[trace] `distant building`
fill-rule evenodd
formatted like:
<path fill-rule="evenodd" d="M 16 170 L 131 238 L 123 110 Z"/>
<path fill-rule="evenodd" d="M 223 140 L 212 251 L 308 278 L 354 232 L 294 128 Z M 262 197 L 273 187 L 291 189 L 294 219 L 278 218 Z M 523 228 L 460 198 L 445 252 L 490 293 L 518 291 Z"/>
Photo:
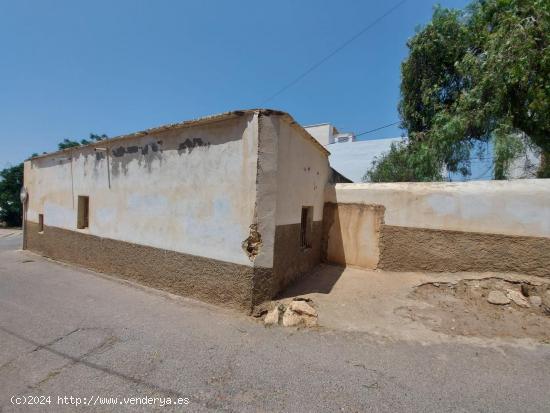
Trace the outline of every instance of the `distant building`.
<path fill-rule="evenodd" d="M 364 175 L 370 169 L 375 158 L 380 156 L 389 150 L 392 143 L 401 141 L 404 138 L 393 138 L 366 140 L 358 141 L 354 133 L 340 133 L 337 128 L 328 123 L 305 126 L 305 129 L 316 139 L 330 152 L 329 161 L 332 168 L 339 173 L 353 182 L 361 182 Z"/>
<path fill-rule="evenodd" d="M 324 146 L 336 143 L 352 142 L 355 141 L 355 135 L 352 133 L 341 133 L 332 125 L 328 123 L 321 124 L 316 124 L 303 127 L 320 143 Z"/>
<path fill-rule="evenodd" d="M 329 160 L 331 167 L 354 182 L 362 182 L 365 174 L 371 167 L 374 160 L 390 150 L 390 144 L 400 142 L 403 138 L 395 138 L 377 139 L 361 141 L 353 141 L 348 143 L 334 144 L 327 147 L 330 152 Z"/>
<path fill-rule="evenodd" d="M 323 123 L 303 127 L 330 152 L 329 160 L 331 168 L 337 172 L 332 174 L 333 178 L 340 175 L 340 180 L 334 182 L 345 182 L 344 177 L 353 182 L 362 182 L 367 171 L 372 168 L 374 160 L 389 151 L 392 143 L 397 143 L 407 138 L 402 137 L 366 140 L 357 140 L 355 133 L 343 133 L 330 123 Z M 463 176 L 460 172 L 450 173 L 444 166 L 442 172 L 447 181 L 494 180 L 493 149 L 491 143 L 480 144 L 471 153 L 469 161 L 471 175 Z M 507 179 L 523 179 L 536 178 L 541 159 L 540 150 L 527 146 L 525 151 L 511 161 L 507 171 Z M 479 158 L 477 152 L 483 145 L 484 153 L 483 157 Z"/>

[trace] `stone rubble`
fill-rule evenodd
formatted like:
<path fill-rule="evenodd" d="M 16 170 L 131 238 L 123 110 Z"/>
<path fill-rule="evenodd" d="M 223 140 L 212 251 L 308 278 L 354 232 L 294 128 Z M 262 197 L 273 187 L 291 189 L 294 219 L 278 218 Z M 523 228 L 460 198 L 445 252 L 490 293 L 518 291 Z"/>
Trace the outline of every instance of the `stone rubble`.
<path fill-rule="evenodd" d="M 282 321 L 282 325 L 285 327 L 290 327 L 300 325 L 302 322 L 302 317 L 298 314 L 293 311 L 292 311 L 289 306 L 284 313 L 283 316 Z"/>
<path fill-rule="evenodd" d="M 531 295 L 533 296 L 529 296 L 529 301 L 532 306 L 536 307 L 540 307 L 542 303 L 542 300 L 540 296 L 539 296 Z"/>
<path fill-rule="evenodd" d="M 503 292 L 495 290 L 494 290 L 489 293 L 487 297 L 487 301 L 492 304 L 499 305 L 505 305 L 510 303 L 511 301 Z"/>
<path fill-rule="evenodd" d="M 270 302 L 264 302 L 260 304 L 255 306 L 252 311 L 251 315 L 256 318 L 259 318 L 263 316 L 275 308 L 275 307 L 274 303 Z"/>
<path fill-rule="evenodd" d="M 316 310 L 310 305 L 305 301 L 292 301 L 289 307 L 290 310 L 301 315 L 305 315 L 313 317 L 317 317 L 318 315 Z"/>
<path fill-rule="evenodd" d="M 265 326 L 266 325 L 275 325 L 279 324 L 280 312 L 278 305 L 277 307 L 267 313 L 264 319 Z"/>
<path fill-rule="evenodd" d="M 542 301 L 541 306 L 541 307 L 543 311 L 546 315 L 550 315 L 550 290 L 547 290 L 541 300 Z"/>
<path fill-rule="evenodd" d="M 507 292 L 506 296 L 517 305 L 524 308 L 529 308 L 530 306 L 529 302 L 527 300 L 523 294 L 517 291 L 513 290 L 507 290 Z"/>
<path fill-rule="evenodd" d="M 311 300 L 298 297 L 287 305 L 283 304 L 279 304 L 272 310 L 268 312 L 264 319 L 264 325 L 281 325 L 285 327 L 302 326 L 311 327 L 317 325 L 318 313 L 310 304 Z"/>

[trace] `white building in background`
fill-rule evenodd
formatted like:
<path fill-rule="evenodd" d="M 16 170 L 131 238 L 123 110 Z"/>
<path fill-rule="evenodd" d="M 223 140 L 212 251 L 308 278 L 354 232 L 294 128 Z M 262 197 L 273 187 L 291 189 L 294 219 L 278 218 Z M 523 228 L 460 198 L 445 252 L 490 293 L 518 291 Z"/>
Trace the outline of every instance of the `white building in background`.
<path fill-rule="evenodd" d="M 402 141 L 402 137 L 394 138 L 378 139 L 358 141 L 354 133 L 340 133 L 337 128 L 328 123 L 322 123 L 303 127 L 330 152 L 329 161 L 332 168 L 353 182 L 361 182 L 364 175 L 370 169 L 375 158 L 390 150 L 391 143 Z"/>
<path fill-rule="evenodd" d="M 365 174 L 372 166 L 374 160 L 389 151 L 392 143 L 397 143 L 405 139 L 401 137 L 366 140 L 357 140 L 354 133 L 343 133 L 330 123 L 323 123 L 303 127 L 330 152 L 329 161 L 331 167 L 346 178 L 353 182 L 362 182 Z M 476 156 L 477 150 L 472 150 L 470 161 L 471 175 L 464 176 L 459 173 L 450 173 L 445 169 L 441 172 L 448 181 L 477 181 L 492 180 L 494 175 L 493 154 L 492 144 L 488 143 L 485 151 L 485 155 L 480 158 Z M 535 178 L 541 161 L 541 153 L 535 148 L 527 147 L 525 151 L 519 155 L 510 163 L 507 173 L 508 179 L 524 179 Z"/>
<path fill-rule="evenodd" d="M 337 130 L 334 126 L 328 123 L 324 123 L 320 124 L 311 125 L 303 127 L 317 140 L 324 146 L 336 143 L 352 142 L 355 141 L 355 135 L 352 133 L 342 133 Z"/>
<path fill-rule="evenodd" d="M 364 175 L 370 169 L 375 158 L 380 156 L 389 151 L 392 143 L 401 141 L 404 138 L 398 137 L 396 138 L 377 139 L 362 141 L 352 141 L 345 143 L 340 143 L 326 146 L 330 153 L 329 160 L 331 167 L 349 179 L 354 182 L 361 182 Z"/>

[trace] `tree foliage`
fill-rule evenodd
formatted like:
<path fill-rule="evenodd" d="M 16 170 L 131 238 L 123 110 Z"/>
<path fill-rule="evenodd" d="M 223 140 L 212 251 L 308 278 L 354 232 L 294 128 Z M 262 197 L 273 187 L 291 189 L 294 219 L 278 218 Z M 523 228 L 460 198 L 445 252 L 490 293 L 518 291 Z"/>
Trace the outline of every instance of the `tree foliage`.
<path fill-rule="evenodd" d="M 369 171 L 363 178 L 364 181 L 381 182 L 401 182 L 424 181 L 438 181 L 442 179 L 439 163 L 435 162 L 431 154 L 425 153 L 423 159 L 419 152 L 414 153 L 412 148 L 405 140 L 398 143 L 392 143 L 390 149 L 384 156 L 382 161 L 376 160 L 373 162 L 375 167 Z"/>
<path fill-rule="evenodd" d="M 58 144 L 58 148 L 59 150 L 66 149 L 72 147 L 77 147 L 83 145 L 87 145 L 91 143 L 103 140 L 108 138 L 106 134 L 99 135 L 91 133 L 88 139 L 83 139 L 79 141 L 77 141 L 65 138 L 63 141 Z"/>
<path fill-rule="evenodd" d="M 387 155 L 375 161 L 372 170 L 367 173 L 366 178 L 375 181 L 385 180 L 398 181 L 406 180 L 421 181 L 440 179 L 444 169 L 466 175 L 470 173 L 469 161 L 476 142 L 492 141 L 495 179 L 505 179 L 509 163 L 525 149 L 525 144 L 533 144 L 543 153 L 539 177 L 550 177 L 550 2 L 546 0 L 476 0 L 464 10 L 435 9 L 431 22 L 408 41 L 409 55 L 402 65 L 401 98 L 399 109 L 403 127 L 408 131 L 409 139 L 407 144 L 393 147 Z"/>
<path fill-rule="evenodd" d="M 19 195 L 23 184 L 23 165 L 22 163 L 16 166 L 6 168 L 0 171 L 0 222 L 4 222 L 11 226 L 20 226 L 22 218 L 22 208 Z"/>

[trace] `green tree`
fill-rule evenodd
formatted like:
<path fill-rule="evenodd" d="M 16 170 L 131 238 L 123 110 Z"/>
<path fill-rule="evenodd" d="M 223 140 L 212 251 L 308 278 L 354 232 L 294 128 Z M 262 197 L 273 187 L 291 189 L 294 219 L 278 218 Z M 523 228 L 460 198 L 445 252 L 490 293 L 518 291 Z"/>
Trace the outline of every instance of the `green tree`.
<path fill-rule="evenodd" d="M 58 149 L 61 150 L 66 149 L 71 147 L 75 147 L 83 145 L 87 145 L 91 143 L 103 140 L 108 138 L 107 134 L 98 135 L 91 132 L 88 139 L 82 139 L 79 141 L 77 141 L 65 138 L 63 141 L 58 144 Z"/>
<path fill-rule="evenodd" d="M 20 226 L 22 221 L 22 207 L 19 194 L 23 184 L 23 163 L 16 166 L 6 168 L 0 171 L 0 222 L 5 222 L 11 226 Z M 59 150 L 88 144 L 96 141 L 100 141 L 108 138 L 106 134 L 99 135 L 91 133 L 88 140 L 83 138 L 80 142 L 66 139 L 58 144 Z M 30 157 L 38 156 L 38 153 L 33 153 Z"/>
<path fill-rule="evenodd" d="M 4 222 L 11 226 L 20 226 L 22 218 L 22 207 L 19 196 L 23 183 L 23 165 L 22 163 L 16 166 L 6 168 L 0 171 L 0 222 Z"/>
<path fill-rule="evenodd" d="M 440 179 L 443 168 L 466 175 L 470 173 L 469 159 L 476 142 L 492 141 L 495 179 L 505 179 L 509 163 L 531 143 L 542 152 L 542 161 L 538 177 L 550 177 L 550 2 L 546 0 L 476 0 L 464 10 L 435 9 L 432 21 L 418 32 L 408 43 L 409 55 L 402 65 L 401 98 L 399 109 L 403 127 L 409 132 L 408 144 L 400 146 L 376 161 L 365 177 L 373 181 L 384 180 L 400 181 L 405 179 L 417 181 Z M 393 176 L 383 171 L 397 171 Z"/>

